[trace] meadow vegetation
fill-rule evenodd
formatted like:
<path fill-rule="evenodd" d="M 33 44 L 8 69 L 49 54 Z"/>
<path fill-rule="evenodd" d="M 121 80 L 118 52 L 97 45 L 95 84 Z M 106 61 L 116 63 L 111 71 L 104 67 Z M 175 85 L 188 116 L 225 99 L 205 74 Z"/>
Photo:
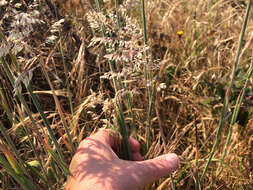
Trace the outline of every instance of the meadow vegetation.
<path fill-rule="evenodd" d="M 122 148 L 118 154 L 123 159 L 131 159 L 126 139 L 131 135 L 142 144 L 141 152 L 146 160 L 168 152 L 174 152 L 179 155 L 180 161 L 179 169 L 171 175 L 150 185 L 145 189 L 239 189 L 248 190 L 253 189 L 253 82 L 251 76 L 253 72 L 253 16 L 251 0 L 158 0 L 141 1 L 133 0 L 117 1 L 69 0 L 0 0 L 0 171 L 0 189 L 63 189 L 69 173 L 68 166 L 75 151 L 82 139 L 102 128 L 109 128 L 119 132 L 123 137 Z"/>

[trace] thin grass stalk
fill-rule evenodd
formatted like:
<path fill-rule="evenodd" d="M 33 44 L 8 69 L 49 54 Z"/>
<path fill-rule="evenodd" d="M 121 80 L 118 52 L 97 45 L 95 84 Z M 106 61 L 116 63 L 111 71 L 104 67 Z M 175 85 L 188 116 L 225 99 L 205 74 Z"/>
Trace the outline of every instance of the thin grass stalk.
<path fill-rule="evenodd" d="M 125 101 L 126 106 L 129 111 L 128 116 L 129 114 L 129 116 L 132 120 L 132 126 L 134 131 L 134 135 L 135 139 L 138 139 L 137 135 L 137 131 L 136 124 L 134 116 L 132 102 L 132 98 L 129 92 L 127 92 L 126 97 L 126 103 Z M 119 78 L 120 87 L 126 89 L 127 87 L 128 86 L 124 86 L 122 83 L 121 78 Z"/>
<path fill-rule="evenodd" d="M 68 73 L 66 63 L 64 56 L 64 54 L 62 44 L 62 40 L 60 40 L 59 43 L 58 48 L 61 54 L 62 59 L 63 63 L 65 76 L 67 80 L 66 81 L 67 91 L 70 92 L 70 84 L 68 78 Z M 72 97 L 72 93 L 68 93 L 71 94 L 69 97 L 68 95 L 69 104 L 71 112 L 72 118 L 74 115 L 74 110 L 72 102 Z"/>
<path fill-rule="evenodd" d="M 252 56 L 251 63 L 248 74 L 246 81 L 243 88 L 242 92 L 237 99 L 236 106 L 235 104 L 235 109 L 233 113 L 229 129 L 228 134 L 226 141 L 225 147 L 222 156 L 222 160 L 223 160 L 227 153 L 227 149 L 230 144 L 231 140 L 232 130 L 232 128 L 236 122 L 236 121 L 238 117 L 239 111 L 243 101 L 251 76 L 252 78 L 253 70 L 253 53 L 252 51 Z"/>
<path fill-rule="evenodd" d="M 57 162 L 60 166 L 62 170 L 65 174 L 66 176 L 70 174 L 71 173 L 65 171 L 68 171 L 68 168 L 62 152 L 60 149 L 59 145 L 56 139 L 50 126 L 49 122 L 44 114 L 44 113 L 41 109 L 40 105 L 37 99 L 33 93 L 29 86 L 28 85 L 27 89 L 37 110 L 40 114 L 42 118 L 43 122 L 46 127 L 49 134 L 50 139 L 52 140 L 56 148 L 57 153 L 58 151 L 58 155 L 56 154 L 52 155 L 53 153 L 53 151 L 49 151 L 49 152 Z M 62 164 L 63 163 L 65 164 Z"/>
<path fill-rule="evenodd" d="M 8 144 L 15 155 L 17 159 L 21 165 L 21 167 L 25 172 L 25 164 L 21 158 L 20 157 L 15 145 L 8 134 L 6 130 L 6 129 L 1 121 L 0 122 L 0 130 L 3 136 Z"/>
<path fill-rule="evenodd" d="M 0 156 L 0 165 L 6 170 L 8 174 L 14 178 L 19 184 L 22 188 L 24 190 L 35 190 L 37 189 L 33 183 L 32 184 L 31 180 L 27 179 L 25 176 L 21 176 L 16 173 L 10 165 L 1 154 Z"/>
<path fill-rule="evenodd" d="M 176 185 L 174 180 L 172 174 L 170 174 L 171 188 L 172 190 L 176 190 Z"/>
<path fill-rule="evenodd" d="M 9 148 L 7 144 L 3 141 L 1 139 L 0 144 L 0 149 L 1 151 L 4 155 L 10 165 L 13 169 L 17 175 L 23 176 L 26 174 L 22 171 L 22 167 L 21 169 L 19 162 L 15 158 L 15 156 Z"/>
<path fill-rule="evenodd" d="M 100 0 L 96 0 L 97 10 L 100 14 L 101 11 L 101 5 Z M 101 29 L 102 27 L 102 31 L 104 38 L 106 36 L 106 32 L 104 24 L 102 24 Z"/>
<path fill-rule="evenodd" d="M 116 98 L 117 104 L 117 108 L 119 116 L 119 120 L 118 118 L 120 124 L 119 127 L 120 127 L 120 131 L 122 138 L 122 144 L 123 158 L 127 160 L 132 160 L 132 156 L 129 141 L 129 135 L 127 130 L 127 126 L 126 125 L 124 116 L 122 108 L 120 101 L 120 95 L 118 94 Z M 116 82 L 116 79 L 115 80 Z"/>
<path fill-rule="evenodd" d="M 120 133 L 122 137 L 122 145 L 121 150 L 123 155 L 121 156 L 125 159 L 128 160 L 132 160 L 131 150 L 130 148 L 129 139 L 128 141 L 129 136 L 127 131 L 127 127 L 126 126 L 123 112 L 120 100 L 120 96 L 118 93 L 118 87 L 117 83 L 116 76 L 113 77 L 113 82 L 114 88 L 116 92 L 116 105 L 118 113 L 118 122 L 120 129 Z M 109 60 L 110 69 L 114 74 L 114 69 L 112 60 Z"/>
<path fill-rule="evenodd" d="M 166 144 L 166 140 L 164 132 L 162 125 L 162 121 L 160 115 L 159 110 L 158 108 L 160 107 L 159 98 L 160 96 L 158 91 L 157 95 L 158 99 L 157 97 L 156 101 L 154 105 L 155 105 L 155 110 L 158 121 L 160 131 L 160 135 L 162 139 L 164 150 L 164 151 L 167 155 L 168 151 L 168 148 L 166 146 L 167 142 Z M 172 174 L 170 174 L 171 188 L 172 190 L 176 190 L 176 185 L 173 178 Z M 153 91 L 156 93 L 156 90 Z"/>
<path fill-rule="evenodd" d="M 60 105 L 60 103 L 55 93 L 53 86 L 47 73 L 45 67 L 43 63 L 42 62 L 41 67 L 43 72 L 50 87 L 52 91 L 54 100 L 55 100 L 55 103 L 61 119 L 63 124 L 64 129 L 67 135 L 68 140 L 70 144 L 72 150 L 72 154 L 74 153 L 75 149 L 74 145 L 73 144 L 71 136 L 69 132 L 69 129 L 67 128 L 67 124 L 65 119 L 64 116 L 62 109 Z"/>
<path fill-rule="evenodd" d="M 47 174 L 46 176 L 46 171 L 43 165 L 39 155 L 38 152 L 37 152 L 35 147 L 33 143 L 28 130 L 26 126 L 25 125 L 24 123 L 23 126 L 24 131 L 28 138 L 28 141 L 33 152 L 40 165 L 42 169 L 43 174 L 48 184 Z"/>
<path fill-rule="evenodd" d="M 68 78 L 68 73 L 66 63 L 64 56 L 64 54 L 62 44 L 62 40 L 59 40 L 58 48 L 61 54 L 64 68 L 64 72 L 67 80 L 66 81 L 67 90 L 70 95 L 68 97 L 71 114 L 71 118 L 72 116 L 71 120 L 73 119 L 74 115 L 74 110 L 72 102 L 72 96 L 73 96 L 70 89 L 70 84 Z M 70 120 L 69 124 L 71 128 L 72 126 L 72 122 Z M 76 134 L 77 140 L 78 138 L 78 134 Z M 74 148 L 76 149 L 77 148 L 77 144 Z"/>
<path fill-rule="evenodd" d="M 28 169 L 32 171 L 35 175 L 45 183 L 47 184 L 47 188 L 50 189 L 51 189 L 49 183 L 48 185 L 49 182 L 45 177 L 41 175 L 40 171 L 36 168 L 32 166 L 31 167 L 28 163 L 27 165 Z"/>
<path fill-rule="evenodd" d="M 138 140 L 137 131 L 135 119 L 133 111 L 132 103 L 132 99 L 130 94 L 127 94 L 128 98 L 127 97 L 128 103 L 128 109 L 130 109 L 129 116 L 131 119 L 132 117 L 132 124 L 134 131 L 134 137 L 137 141 Z"/>
<path fill-rule="evenodd" d="M 198 161 L 199 157 L 198 140 L 198 128 L 196 124 L 195 127 L 195 134 L 196 138 L 195 147 L 196 152 L 195 157 L 196 161 L 195 168 L 195 189 L 198 190 L 202 188 L 200 188 L 199 173 L 199 166 Z M 197 15 L 196 9 L 193 14 L 194 28 L 194 43 L 195 41 L 197 42 L 197 19 L 196 21 Z M 198 49 L 198 44 L 199 43 L 196 43 L 194 47 L 195 61 L 196 65 L 197 63 L 198 58 L 199 54 Z"/>
<path fill-rule="evenodd" d="M 52 139 L 56 147 L 57 152 L 58 152 L 60 157 L 64 160 L 63 154 L 62 153 L 59 148 L 58 142 L 56 140 L 48 121 L 47 120 L 43 112 L 39 109 L 37 108 L 40 108 L 39 104 L 37 100 L 32 92 L 28 86 L 27 89 L 27 90 L 31 92 L 29 92 L 35 105 L 39 112 L 42 118 L 44 123 L 46 126 L 49 133 L 50 138 Z M 4 69 L 13 87 L 15 87 L 14 77 L 13 76 L 8 66 L 5 62 L 3 58 L 0 58 L 1 61 Z M 29 114 L 30 112 L 26 103 L 23 97 L 20 93 L 17 93 L 18 97 L 23 105 L 24 105 L 25 109 L 34 125 L 35 127 L 36 125 L 36 123 L 31 114 Z M 41 165 L 43 169 L 43 165 L 41 163 Z M 24 166 L 26 164 L 23 164 L 23 168 Z M 17 158 L 19 158 L 18 156 L 17 154 Z M 37 126 L 36 129 L 38 130 Z M 64 168 L 63 169 L 64 171 Z"/>
<path fill-rule="evenodd" d="M 194 24 L 193 22 L 194 27 L 193 40 L 195 44 L 194 47 L 195 65 L 196 63 L 197 65 L 198 55 L 199 57 L 198 45 L 199 47 L 198 42 L 198 38 L 197 23 L 197 11 L 195 10 L 193 14 L 193 20 Z"/>
<path fill-rule="evenodd" d="M 198 164 L 199 156 L 199 148 L 198 146 L 199 142 L 198 127 L 199 126 L 195 125 L 195 132 L 196 140 L 195 145 L 196 143 L 195 147 L 196 153 L 195 158 L 196 162 L 195 167 L 195 180 L 196 178 L 195 186 L 195 190 L 197 190 L 201 189 L 199 178 L 199 162 Z"/>
<path fill-rule="evenodd" d="M 120 96 L 117 92 L 118 92 L 117 81 L 116 82 L 116 77 L 113 77 L 114 88 L 116 92 L 116 104 L 117 109 L 118 113 L 118 122 L 120 129 L 120 133 L 122 137 L 122 147 L 121 151 L 123 151 L 123 158 L 128 160 L 132 160 L 131 152 L 130 148 L 129 139 L 128 141 L 129 136 L 126 125 L 124 116 L 123 111 L 120 100 Z M 108 61 L 111 62 L 111 61 L 112 60 Z M 111 63 L 110 65 L 112 65 Z"/>
<path fill-rule="evenodd" d="M 131 160 L 132 160 L 131 150 L 130 148 L 129 139 L 128 141 L 129 136 L 127 130 L 127 128 L 125 122 L 123 111 L 119 97 L 117 94 L 119 89 L 117 82 L 116 76 L 114 76 L 113 79 L 113 83 L 116 94 L 116 103 L 118 114 L 118 123 L 120 128 L 120 132 L 122 137 L 122 146 L 123 146 L 121 151 L 123 151 L 123 155 L 124 159 Z M 113 60 L 109 60 L 109 65 L 110 69 L 113 74 L 115 73 L 114 64 Z M 101 4 L 99 0 L 96 0 L 96 1 L 98 12 L 101 12 Z M 104 24 L 102 24 L 101 29 L 102 27 L 102 32 L 104 37 L 106 37 L 106 32 Z"/>
<path fill-rule="evenodd" d="M 4 126 L 3 125 L 1 121 L 0 122 L 0 128 L 1 132 L 9 145 L 11 146 L 12 150 L 14 153 L 16 157 L 20 163 L 21 164 L 21 168 L 26 172 L 25 168 L 25 164 L 23 160 L 20 158 L 17 150 L 13 142 L 7 133 Z M 3 58 L 1 56 L 0 60 L 2 63 L 2 67 L 3 65 L 4 70 L 12 85 L 14 88 L 14 79 L 7 64 L 5 62 Z"/>
<path fill-rule="evenodd" d="M 120 105 L 119 105 L 120 103 L 118 98 L 117 97 L 118 101 L 117 99 L 117 105 L 119 117 L 118 121 L 119 123 L 120 129 L 120 133 L 122 137 L 122 145 L 121 150 L 123 155 L 121 156 L 125 159 L 128 160 L 132 160 L 131 147 L 130 149 L 129 141 L 129 137 L 127 132 L 126 127 L 123 111 Z"/>
<path fill-rule="evenodd" d="M 120 102 L 120 96 L 121 95 L 117 94 L 118 90 L 117 80 L 116 77 L 113 77 L 113 81 L 114 86 L 117 96 L 116 95 L 117 107 L 118 111 L 120 118 L 119 116 L 120 122 L 120 132 L 123 138 L 123 147 L 126 147 L 121 150 L 126 153 L 123 153 L 125 159 L 126 156 L 126 159 L 130 160 L 132 159 L 130 147 L 128 140 L 129 135 L 127 131 L 127 127 L 125 123 L 125 120 L 123 112 L 121 103 Z M 129 110 L 130 110 L 129 115 L 131 119 L 132 117 L 132 123 L 135 133 L 135 137 L 137 140 L 137 135 L 135 123 L 133 114 L 131 101 L 131 97 L 129 93 L 127 93 L 126 97 L 127 101 L 126 105 Z M 122 86 L 121 78 L 119 78 L 120 88 L 124 88 L 123 84 Z M 110 64 L 111 71 L 113 71 L 114 73 L 113 64 L 114 63 Z M 127 150 L 127 152 L 124 151 Z"/>
<path fill-rule="evenodd" d="M 58 185 L 61 186 L 60 180 L 58 175 L 57 174 L 56 166 L 55 165 L 55 161 L 53 160 L 52 159 L 50 165 L 52 166 L 51 170 L 54 177 L 55 178 Z"/>
<path fill-rule="evenodd" d="M 149 149 L 150 145 L 150 133 L 151 127 L 152 113 L 155 96 L 155 94 L 152 87 L 153 86 L 152 79 L 151 67 L 152 67 L 151 63 L 149 60 L 149 48 L 147 34 L 146 20 L 145 5 L 145 0 L 141 0 L 141 6 L 143 25 L 143 34 L 144 38 L 145 54 L 146 59 L 145 72 L 146 84 L 147 82 L 149 104 L 148 113 L 148 118 L 147 139 L 147 150 Z"/>
<path fill-rule="evenodd" d="M 118 6 L 118 0 L 115 0 L 115 10 L 117 18 L 117 24 L 119 28 L 121 27 L 120 16 L 119 17 Z"/>
<path fill-rule="evenodd" d="M 225 99 L 224 101 L 221 114 L 219 122 L 218 129 L 216 136 L 215 142 L 214 143 L 209 157 L 205 167 L 202 175 L 200 179 L 200 185 L 202 185 L 206 174 L 211 161 L 217 146 L 219 143 L 220 138 L 222 129 L 223 127 L 223 121 L 225 110 Z"/>
<path fill-rule="evenodd" d="M 28 106 L 25 101 L 23 97 L 20 93 L 17 93 L 17 95 L 22 104 L 23 105 L 24 105 L 25 110 L 32 122 L 35 130 L 36 130 L 37 134 L 39 134 L 38 126 L 37 125 L 33 117 L 32 116 L 31 112 L 29 110 Z M 36 157 L 39 162 L 42 169 L 42 171 L 46 179 L 47 179 L 46 171 L 45 170 L 44 165 L 43 165 L 38 153 L 37 152 L 33 144 L 31 139 L 30 138 L 28 131 L 28 130 L 24 125 L 25 130 L 29 140 L 29 142 Z M 1 60 L 1 61 L 5 71 L 6 72 L 9 79 L 13 87 L 15 86 L 14 78 L 13 78 L 12 74 L 9 69 L 2 57 Z M 20 159 L 17 153 L 17 157 L 19 161 Z M 15 145 L 11 145 L 14 146 L 15 148 Z M 25 163 L 22 164 L 25 165 Z"/>
<path fill-rule="evenodd" d="M 35 133 L 40 134 L 39 132 L 39 128 L 36 123 L 35 119 L 33 117 L 31 112 L 28 107 L 28 106 L 23 97 L 19 93 L 18 96 L 21 102 L 24 107 L 26 113 L 30 119 L 33 125 L 31 126 L 35 127 L 33 129 L 37 132 Z M 40 165 L 40 166 L 42 169 L 43 174 L 46 179 L 47 180 L 48 180 L 46 172 L 46 170 L 43 163 L 42 164 L 42 160 L 41 160 L 39 155 L 34 146 L 31 139 L 29 141 L 32 147 L 32 151 L 33 150 L 36 157 Z M 42 142 L 42 139 L 39 140 Z M 28 136 L 28 131 L 27 134 Z M 47 185 L 49 185 L 48 183 Z M 27 129 L 26 130 L 27 132 Z M 40 139 L 40 136 L 39 137 Z"/>
<path fill-rule="evenodd" d="M 0 96 L 2 100 L 0 103 L 1 106 L 3 110 L 5 110 L 9 121 L 12 126 L 14 122 L 15 124 L 15 117 L 12 116 L 10 109 L 8 106 L 8 103 L 1 88 L 0 89 Z"/>
<path fill-rule="evenodd" d="M 130 94 L 128 92 L 126 96 L 126 101 L 127 101 L 126 105 L 130 112 L 129 111 L 129 116 L 132 120 L 132 126 L 134 130 L 134 135 L 135 139 L 138 139 L 137 135 L 137 131 L 134 117 L 132 106 L 132 99 Z M 120 20 L 120 16 L 118 10 L 119 9 L 118 6 L 118 0 L 115 0 L 115 9 L 117 17 L 117 23 L 119 28 L 122 27 L 121 21 Z M 125 88 L 126 90 L 127 86 L 126 84 L 125 87 L 122 83 L 122 81 L 120 77 L 119 79 L 119 83 L 121 88 Z"/>
<path fill-rule="evenodd" d="M 225 99 L 223 105 L 222 111 L 218 127 L 218 129 L 215 142 L 213 146 L 209 157 L 205 167 L 202 175 L 200 179 L 200 184 L 202 185 L 211 161 L 217 146 L 219 143 L 222 129 L 224 125 L 227 115 L 228 106 L 230 98 L 232 88 L 236 72 L 242 46 L 244 36 L 246 29 L 247 24 L 250 10 L 252 5 L 252 0 L 249 0 L 248 6 L 247 7 L 245 16 L 241 32 L 240 34 L 238 47 L 233 67 L 230 83 L 226 93 Z"/>
<path fill-rule="evenodd" d="M 228 165 L 228 164 L 217 158 L 212 158 L 212 160 L 210 161 L 215 162 L 222 164 L 223 165 L 233 173 L 233 175 L 234 175 L 241 178 L 243 176 L 239 175 L 238 174 L 238 173 L 236 169 L 231 166 Z M 191 161 L 190 160 L 189 164 L 195 164 L 196 160 L 195 159 Z M 198 160 L 200 164 L 200 162 L 204 162 L 207 160 L 205 159 L 200 159 Z M 187 164 L 187 168 L 185 169 L 188 169 L 189 168 Z"/>
<path fill-rule="evenodd" d="M 36 158 L 39 163 L 40 166 L 42 170 L 42 172 L 44 176 L 44 178 L 46 182 L 47 187 L 49 188 L 49 183 L 48 178 L 46 172 L 46 170 L 43 164 L 41 158 L 40 160 L 40 156 L 38 152 L 37 152 L 35 147 L 30 136 L 28 129 L 24 123 L 23 120 L 22 116 L 20 117 L 21 119 L 22 124 L 23 122 L 23 128 L 28 138 L 28 141 L 33 152 Z M 38 132 L 37 130 L 37 134 L 39 134 Z"/>
<path fill-rule="evenodd" d="M 3 57 L 0 57 L 0 60 L 2 64 L 4 70 L 7 75 L 7 76 L 13 87 L 14 87 L 14 78 L 10 70 Z"/>
<path fill-rule="evenodd" d="M 155 99 L 155 86 L 154 86 L 152 91 L 151 98 L 149 102 L 148 115 L 148 125 L 147 136 L 147 140 L 146 149 L 148 150 L 150 146 L 150 140 L 151 132 L 151 128 L 152 112 L 153 108 Z"/>
<path fill-rule="evenodd" d="M 200 190 L 201 188 L 199 181 L 199 178 L 198 169 L 196 169 L 195 174 L 195 181 L 196 179 L 195 184 L 195 190 Z"/>
<path fill-rule="evenodd" d="M 46 117 L 44 113 L 41 108 L 39 101 L 37 99 L 29 86 L 28 85 L 27 89 L 37 110 L 40 114 L 44 124 L 46 127 L 49 134 L 50 138 L 53 142 L 56 148 L 56 150 L 58 153 L 61 161 L 65 163 L 66 163 L 62 152 L 60 149 L 59 145 L 56 139 L 50 126 L 49 122 Z M 63 167 L 62 169 L 64 169 Z"/>
<path fill-rule="evenodd" d="M 39 130 L 35 120 L 34 119 L 29 109 L 27 104 L 24 99 L 22 95 L 18 92 L 17 95 L 22 104 L 23 105 L 24 105 L 25 110 L 32 122 L 35 130 L 36 130 L 37 134 L 39 134 Z M 43 165 L 38 153 L 37 152 L 33 144 L 27 129 L 24 124 L 24 128 L 26 133 L 28 137 L 29 143 L 30 144 L 33 151 L 42 169 L 43 174 L 47 181 L 46 169 L 45 171 L 44 165 Z M 1 58 L 1 61 L 4 69 L 14 89 L 15 86 L 14 77 L 13 77 L 11 72 L 9 68 L 5 62 L 3 58 Z M 25 164 L 19 157 L 18 154 L 16 155 L 18 159 L 19 160 L 23 162 L 23 166 L 24 168 Z"/>
<path fill-rule="evenodd" d="M 249 0 L 248 6 L 247 7 L 245 16 L 242 28 L 239 39 L 238 47 L 234 63 L 232 72 L 230 84 L 226 93 L 226 99 L 227 99 L 226 103 L 226 107 L 224 116 L 225 118 L 227 114 L 228 106 L 229 102 L 232 88 L 236 72 L 238 63 L 239 61 L 241 51 L 243 42 L 243 40 L 245 33 L 248 21 L 249 14 L 252 4 L 252 0 Z"/>
<path fill-rule="evenodd" d="M 57 163 L 59 165 L 60 165 L 65 175 L 66 176 L 70 175 L 70 172 L 69 172 L 67 164 L 60 159 L 59 160 L 59 156 L 53 151 L 49 149 L 46 150 L 49 152 L 49 153 Z"/>
<path fill-rule="evenodd" d="M 17 61 L 16 55 L 14 55 L 10 50 L 9 54 L 13 63 L 18 70 L 19 70 L 19 65 Z"/>
<path fill-rule="evenodd" d="M 61 179 L 60 178 L 62 177 L 57 174 L 58 173 L 55 166 L 56 164 L 54 160 L 52 160 L 50 164 L 51 164 L 52 168 L 51 169 L 53 170 L 51 170 L 55 179 L 56 179 L 57 184 L 60 186 L 62 186 L 61 181 L 60 183 Z"/>
<path fill-rule="evenodd" d="M 233 113 L 230 124 L 227 137 L 226 139 L 226 143 L 222 154 L 221 161 L 224 162 L 224 159 L 227 154 L 227 150 L 231 142 L 232 130 L 233 127 L 237 120 L 240 109 L 241 106 L 248 86 L 248 84 L 253 73 L 253 50 L 252 52 L 252 57 L 250 67 L 248 70 L 248 75 L 245 82 L 244 86 L 240 94 L 237 99 L 234 111 L 233 112 Z M 218 177 L 221 173 L 223 169 L 219 166 L 217 170 L 218 171 L 216 177 Z"/>

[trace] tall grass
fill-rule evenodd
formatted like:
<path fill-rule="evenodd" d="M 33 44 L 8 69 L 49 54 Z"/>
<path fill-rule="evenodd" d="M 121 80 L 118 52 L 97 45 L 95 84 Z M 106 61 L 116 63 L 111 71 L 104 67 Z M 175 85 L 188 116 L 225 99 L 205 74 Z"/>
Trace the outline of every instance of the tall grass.
<path fill-rule="evenodd" d="M 147 88 L 147 92 L 149 101 L 148 113 L 147 122 L 148 120 L 147 137 L 147 149 L 149 149 L 150 145 L 150 135 L 152 115 L 153 105 L 155 93 L 154 94 L 153 84 L 152 73 L 151 69 L 152 65 L 150 61 L 149 54 L 149 49 L 147 33 L 146 19 L 145 6 L 145 2 L 146 1 L 142 0 L 141 3 L 142 18 L 143 24 L 143 32 L 145 51 L 146 62 L 145 69 L 145 75 Z"/>
<path fill-rule="evenodd" d="M 181 163 L 177 172 L 148 186 L 147 189 L 214 189 L 221 188 L 234 189 L 238 188 L 251 189 L 251 136 L 252 112 L 251 107 L 253 61 L 251 51 L 252 37 L 249 32 L 253 27 L 250 12 L 252 1 L 248 1 L 248 7 L 244 1 L 221 0 L 213 1 L 196 1 L 192 0 L 168 1 L 161 0 L 145 1 L 125 1 L 103 2 L 99 0 L 87 2 L 83 0 L 62 2 L 54 0 L 50 3 L 25 1 L 19 4 L 8 2 L 0 6 L 0 26 L 0 162 L 1 168 L 0 189 L 62 189 L 69 173 L 68 166 L 77 146 L 83 138 L 91 134 L 99 128 L 116 128 L 122 137 L 121 158 L 131 160 L 131 153 L 128 139 L 131 134 L 142 144 L 141 152 L 146 159 L 153 158 L 164 153 L 175 152 L 180 155 Z"/>
<path fill-rule="evenodd" d="M 249 16 L 249 13 L 252 5 L 252 1 L 250 0 L 249 0 L 242 28 L 239 40 L 238 47 L 234 63 L 229 86 L 226 92 L 226 96 L 225 97 L 221 114 L 218 128 L 215 142 L 214 143 L 209 157 L 202 175 L 200 179 L 200 183 L 203 184 L 209 165 L 212 159 L 218 145 L 220 141 L 222 130 L 227 118 L 227 115 L 230 98 L 233 84 L 235 76 L 236 70 L 237 72 L 237 67 L 242 47 L 243 40 Z M 233 125 L 235 122 L 236 117 L 234 116 L 238 115 L 238 111 L 240 107 L 241 104 L 236 103 L 235 112 L 232 117 L 231 124 Z M 222 158 L 223 160 L 226 153 L 226 150 L 231 137 L 231 128 L 230 126 L 229 132 L 227 136 L 227 143 L 226 143 L 224 152 Z M 244 89 L 245 90 L 247 86 L 245 86 Z M 252 71 L 249 71 L 249 75 L 250 73 Z"/>
<path fill-rule="evenodd" d="M 112 79 L 116 97 L 117 116 L 117 122 L 119 126 L 119 131 L 122 137 L 122 142 L 121 153 L 120 153 L 122 157 L 123 158 L 127 160 L 132 160 L 131 149 L 130 150 L 129 137 L 129 133 L 126 125 L 120 98 L 120 96 L 119 92 L 120 88 L 123 88 L 120 78 L 118 82 L 116 75 Z M 113 60 L 109 60 L 109 64 L 110 70 L 113 74 L 114 73 L 116 72 L 115 66 L 116 62 Z M 101 12 L 101 5 L 100 0 L 98 0 L 96 1 L 98 12 Z M 105 26 L 103 23 L 101 27 L 102 28 L 103 36 L 107 38 Z M 118 25 L 120 28 L 120 25 L 119 16 L 117 12 L 117 19 Z M 106 50 L 112 48 L 109 44 L 105 44 L 106 48 Z M 130 110 L 130 114 L 132 109 L 131 107 L 131 104 L 128 104 Z M 116 0 L 115 5 L 116 10 L 118 5 L 117 3 L 117 0 Z M 128 103 L 130 103 L 129 96 L 127 96 L 128 100 L 127 99 Z"/>

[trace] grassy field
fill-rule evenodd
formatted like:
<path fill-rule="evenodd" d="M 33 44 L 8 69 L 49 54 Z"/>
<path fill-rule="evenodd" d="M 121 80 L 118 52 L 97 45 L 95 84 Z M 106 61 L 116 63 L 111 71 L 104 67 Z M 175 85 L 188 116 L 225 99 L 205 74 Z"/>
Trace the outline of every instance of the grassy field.
<path fill-rule="evenodd" d="M 143 1 L 129 0 L 124 1 L 62 0 L 0 0 L 0 178 L 0 190 L 15 189 L 63 189 L 69 172 L 68 168 L 71 158 L 82 139 L 102 128 L 110 128 L 120 132 L 124 137 L 133 136 L 142 144 L 141 152 L 146 160 L 168 152 L 174 152 L 180 156 L 180 168 L 171 175 L 145 188 L 162 190 L 169 189 L 236 189 L 249 190 L 253 189 L 253 82 L 252 78 L 253 68 L 253 16 L 251 0 L 156 0 Z M 132 158 L 124 147 L 121 154 L 123 159 Z"/>

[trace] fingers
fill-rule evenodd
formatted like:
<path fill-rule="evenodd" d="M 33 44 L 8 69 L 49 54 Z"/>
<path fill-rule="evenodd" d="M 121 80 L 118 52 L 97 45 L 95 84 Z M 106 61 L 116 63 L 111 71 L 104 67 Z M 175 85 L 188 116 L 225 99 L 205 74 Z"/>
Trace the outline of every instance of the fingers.
<path fill-rule="evenodd" d="M 114 131 L 109 129 L 103 129 L 88 138 L 91 138 L 100 141 L 114 149 L 116 149 L 119 145 L 122 138 L 121 136 Z M 131 137 L 129 137 L 129 142 L 132 153 L 139 152 L 140 149 L 140 145 L 138 141 Z"/>
<path fill-rule="evenodd" d="M 134 162 L 132 163 L 132 167 L 130 167 L 132 171 L 128 171 L 130 172 L 134 172 L 135 174 L 135 178 L 136 182 L 145 185 L 153 182 L 157 180 L 162 177 L 164 177 L 168 175 L 177 169 L 179 161 L 179 160 L 176 154 L 172 153 L 171 154 L 167 154 L 153 159 L 139 162 Z"/>
<path fill-rule="evenodd" d="M 143 158 L 139 152 L 140 150 L 140 145 L 138 141 L 131 137 L 129 139 L 129 143 L 131 148 L 132 158 L 133 161 L 142 161 L 143 159 Z"/>
<path fill-rule="evenodd" d="M 81 144 L 85 144 L 86 142 L 90 140 L 94 140 L 102 143 L 107 146 L 108 146 L 113 149 L 116 149 L 119 145 L 120 140 L 120 136 L 113 131 L 114 130 L 108 130 L 104 129 L 99 131 L 98 132 L 83 140 L 80 144 L 81 147 Z"/>
<path fill-rule="evenodd" d="M 86 146 L 86 145 L 89 141 L 90 140 L 95 140 L 100 142 L 113 149 L 116 153 L 118 149 L 119 148 L 122 137 L 114 131 L 113 130 L 105 129 L 104 129 L 87 138 L 83 141 L 81 142 L 79 147 Z M 139 152 L 140 150 L 140 145 L 138 141 L 131 137 L 129 137 L 129 142 L 131 150 L 133 161 L 139 161 L 144 160 Z"/>
<path fill-rule="evenodd" d="M 129 141 L 131 149 L 131 150 L 133 153 L 138 152 L 139 152 L 140 148 L 140 145 L 138 141 L 131 137 L 129 137 Z"/>

